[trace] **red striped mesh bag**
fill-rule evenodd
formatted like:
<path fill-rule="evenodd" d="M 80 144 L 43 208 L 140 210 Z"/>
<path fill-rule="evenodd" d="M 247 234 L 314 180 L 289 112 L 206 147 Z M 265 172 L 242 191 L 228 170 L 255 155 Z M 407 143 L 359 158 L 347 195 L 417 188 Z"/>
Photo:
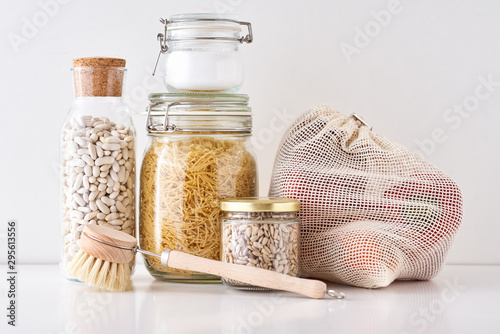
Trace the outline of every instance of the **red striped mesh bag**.
<path fill-rule="evenodd" d="M 276 159 L 269 196 L 296 198 L 301 201 L 301 274 L 305 277 L 311 277 L 368 288 L 385 287 L 395 280 L 426 280 L 435 276 L 441 267 L 462 219 L 462 194 L 456 183 L 441 171 L 406 148 L 394 143 L 375 133 L 360 119 L 354 116 L 348 117 L 325 105 L 321 105 L 312 110 L 308 111 L 293 124 L 283 139 Z"/>

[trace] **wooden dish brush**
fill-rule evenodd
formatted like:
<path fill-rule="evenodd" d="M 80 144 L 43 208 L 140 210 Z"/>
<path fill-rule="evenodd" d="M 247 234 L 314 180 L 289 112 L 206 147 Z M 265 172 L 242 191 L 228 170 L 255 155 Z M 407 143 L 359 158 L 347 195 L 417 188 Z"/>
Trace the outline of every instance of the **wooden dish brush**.
<path fill-rule="evenodd" d="M 195 256 L 181 252 L 165 249 L 161 255 L 140 249 L 135 238 L 123 232 L 107 227 L 95 225 L 87 225 L 84 229 L 80 239 L 80 249 L 67 267 L 67 273 L 88 285 L 112 291 L 126 291 L 132 288 L 129 263 L 134 257 L 136 252 L 160 258 L 162 266 L 183 270 L 188 270 L 220 276 L 256 286 L 273 289 L 293 292 L 317 299 L 323 299 L 325 294 L 338 299 L 344 298 L 344 294 L 333 290 L 327 290 L 327 286 L 323 281 L 298 278 L 263 269 L 221 262 Z"/>

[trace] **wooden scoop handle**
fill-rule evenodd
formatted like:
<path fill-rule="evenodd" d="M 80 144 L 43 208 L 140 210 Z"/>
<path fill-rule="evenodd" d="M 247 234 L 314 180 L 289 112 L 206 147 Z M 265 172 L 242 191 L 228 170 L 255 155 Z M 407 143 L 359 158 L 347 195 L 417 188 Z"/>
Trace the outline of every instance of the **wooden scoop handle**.
<path fill-rule="evenodd" d="M 256 286 L 285 291 L 293 292 L 317 299 L 323 299 L 327 290 L 327 285 L 323 282 L 318 280 L 302 279 L 259 268 L 233 264 L 212 260 L 176 251 L 166 250 L 161 254 L 161 262 L 163 266 L 177 269 L 195 271 L 219 276 Z"/>

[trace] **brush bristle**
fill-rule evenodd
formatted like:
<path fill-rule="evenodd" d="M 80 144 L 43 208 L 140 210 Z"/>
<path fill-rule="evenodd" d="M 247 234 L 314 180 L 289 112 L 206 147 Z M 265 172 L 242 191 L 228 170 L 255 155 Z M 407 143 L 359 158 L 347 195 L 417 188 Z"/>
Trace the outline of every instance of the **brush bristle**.
<path fill-rule="evenodd" d="M 73 258 L 71 262 L 67 265 L 66 269 L 66 273 L 70 276 L 75 278 L 77 277 L 77 273 L 78 271 L 88 258 L 90 256 L 82 250 L 80 249 Z"/>
<path fill-rule="evenodd" d="M 89 273 L 88 271 L 87 274 L 85 278 L 84 277 L 84 282 L 91 286 L 96 287 L 97 280 L 101 267 L 104 261 L 98 258 L 96 258 L 93 263 L 93 265 Z"/>
<path fill-rule="evenodd" d="M 95 282 L 95 286 L 100 287 L 105 287 L 107 279 L 110 266 L 110 262 L 106 261 L 104 261 L 100 269 Z"/>
<path fill-rule="evenodd" d="M 118 264 L 116 263 L 111 263 L 111 266 L 107 276 L 106 284 L 105 288 L 110 291 L 114 291 L 113 290 L 114 285 L 118 278 L 117 275 L 117 270 Z"/>
<path fill-rule="evenodd" d="M 90 255 L 89 254 L 86 260 L 80 267 L 81 268 L 75 268 L 77 269 L 75 277 L 82 282 L 83 282 L 87 283 L 86 278 L 88 274 L 92 269 L 95 261 L 94 257 Z"/>
<path fill-rule="evenodd" d="M 117 276 L 118 278 L 116 283 L 116 287 L 118 291 L 123 291 L 130 290 L 131 288 L 131 280 L 129 279 L 128 281 L 123 279 L 123 277 L 129 277 L 130 279 L 130 268 L 128 264 L 119 264 L 117 270 Z"/>
<path fill-rule="evenodd" d="M 85 253 L 81 248 L 66 268 L 66 272 L 80 281 L 94 287 L 101 288 L 114 292 L 118 292 L 130 290 L 132 288 L 130 266 L 128 263 L 122 264 L 113 263 L 96 258 Z"/>

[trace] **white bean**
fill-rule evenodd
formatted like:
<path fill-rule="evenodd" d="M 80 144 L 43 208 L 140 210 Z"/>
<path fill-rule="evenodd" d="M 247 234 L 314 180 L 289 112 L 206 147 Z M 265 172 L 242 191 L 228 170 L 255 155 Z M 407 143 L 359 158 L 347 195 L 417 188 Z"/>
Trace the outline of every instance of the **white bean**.
<path fill-rule="evenodd" d="M 68 141 L 66 144 L 67 148 L 69 151 L 70 152 L 76 152 L 78 149 L 78 144 L 76 142 L 72 141 Z"/>
<path fill-rule="evenodd" d="M 110 172 L 110 175 L 113 181 L 115 182 L 119 182 L 119 178 L 117 172 L 115 172 L 114 170 Z"/>
<path fill-rule="evenodd" d="M 89 201 L 92 202 L 97 198 L 98 192 L 99 191 L 92 191 L 89 196 Z"/>
<path fill-rule="evenodd" d="M 90 221 L 91 220 L 97 216 L 98 212 L 94 211 L 87 213 L 84 218 L 84 220 Z"/>
<path fill-rule="evenodd" d="M 109 214 L 105 217 L 106 222 L 107 221 L 111 221 L 116 219 L 119 218 L 119 214 L 117 213 L 111 213 Z"/>
<path fill-rule="evenodd" d="M 99 157 L 103 157 L 104 153 L 104 152 L 100 146 L 96 146 L 96 150 L 98 158 Z"/>
<path fill-rule="evenodd" d="M 123 225 L 124 222 L 122 220 L 116 219 L 117 220 L 112 220 L 108 222 L 112 225 Z"/>
<path fill-rule="evenodd" d="M 127 147 L 124 147 L 122 150 L 122 154 L 124 159 L 127 160 L 128 160 L 129 156 L 129 151 Z"/>
<path fill-rule="evenodd" d="M 118 178 L 120 183 L 123 183 L 126 179 L 126 171 L 124 166 L 121 166 L 119 171 L 118 174 Z"/>
<path fill-rule="evenodd" d="M 97 210 L 98 209 L 96 203 L 92 200 L 89 199 L 89 208 L 93 211 Z"/>
<path fill-rule="evenodd" d="M 94 160 L 88 155 L 82 155 L 81 158 L 87 165 L 94 166 Z"/>
<path fill-rule="evenodd" d="M 84 175 L 83 178 L 83 185 L 85 189 L 89 189 L 90 186 L 89 181 L 89 177 L 86 175 Z M 82 175 L 81 173 L 80 175 Z"/>
<path fill-rule="evenodd" d="M 83 138 L 79 137 L 75 137 L 74 140 L 78 145 L 82 147 L 85 146 L 86 142 Z"/>
<path fill-rule="evenodd" d="M 85 202 L 81 196 L 77 193 L 73 193 L 73 199 L 81 206 L 85 206 Z M 82 217 L 83 219 L 83 216 Z"/>
<path fill-rule="evenodd" d="M 124 213 L 126 212 L 126 207 L 121 203 L 123 202 L 117 201 L 115 205 L 116 205 L 118 211 Z"/>
<path fill-rule="evenodd" d="M 102 157 L 98 158 L 95 160 L 95 164 L 96 166 L 100 166 L 106 164 L 112 164 L 116 162 L 114 158 L 109 156 L 105 156 L 107 157 Z"/>
<path fill-rule="evenodd" d="M 84 168 L 84 172 L 86 176 L 90 176 L 89 177 L 93 175 L 92 172 L 93 174 L 93 170 L 92 166 L 88 165 L 87 164 Z"/>
<path fill-rule="evenodd" d="M 115 201 L 105 196 L 101 197 L 100 200 L 108 206 L 114 205 L 115 203 Z"/>
<path fill-rule="evenodd" d="M 83 160 L 79 159 L 74 159 L 70 161 L 70 166 L 78 167 L 82 167 L 82 169 L 85 165 L 85 162 Z"/>
<path fill-rule="evenodd" d="M 106 143 L 118 143 L 120 142 L 120 138 L 116 136 L 111 136 L 104 139 L 105 144 Z"/>
<path fill-rule="evenodd" d="M 110 211 L 109 207 L 105 204 L 99 199 L 97 199 L 96 202 L 96 204 L 101 211 L 105 214 L 109 214 L 110 212 Z"/>
<path fill-rule="evenodd" d="M 75 180 L 73 185 L 73 189 L 77 190 L 80 189 L 81 186 L 83 181 L 83 174 L 78 174 Z"/>
<path fill-rule="evenodd" d="M 95 178 L 99 177 L 100 171 L 99 167 L 97 166 L 93 166 L 92 169 L 92 174 Z"/>
<path fill-rule="evenodd" d="M 91 158 L 94 160 L 97 158 L 97 152 L 95 147 L 94 144 L 93 144 L 89 142 L 88 146 L 88 150 Z"/>

